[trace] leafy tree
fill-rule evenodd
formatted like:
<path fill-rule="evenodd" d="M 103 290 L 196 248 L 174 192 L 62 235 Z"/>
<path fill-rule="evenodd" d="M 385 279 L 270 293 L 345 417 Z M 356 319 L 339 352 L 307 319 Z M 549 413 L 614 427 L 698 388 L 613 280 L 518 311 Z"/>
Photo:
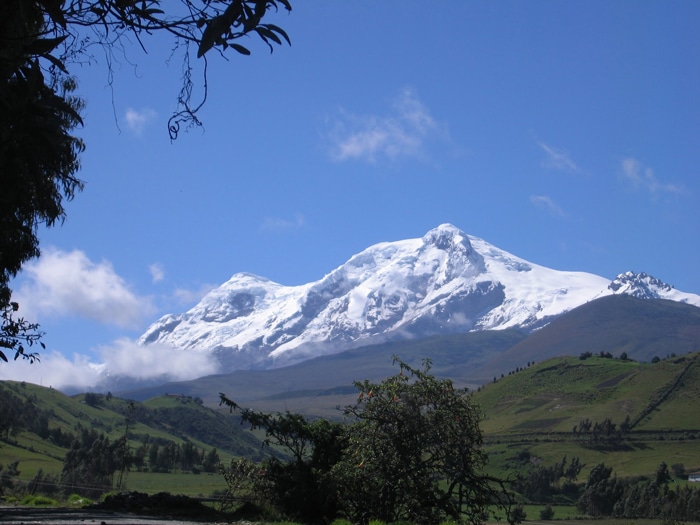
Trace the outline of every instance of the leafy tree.
<path fill-rule="evenodd" d="M 14 359 L 21 357 L 32 362 L 40 360 L 38 354 L 26 351 L 25 346 L 31 347 L 38 342 L 42 348 L 46 348 L 44 343 L 38 340 L 44 335 L 38 331 L 39 325 L 35 323 L 30 323 L 22 318 L 15 319 L 14 314 L 19 308 L 19 304 L 9 300 L 10 294 L 9 288 L 6 284 L 9 280 L 9 275 L 0 275 L 0 359 L 7 362 L 8 358 L 3 349 L 14 352 Z M 2 252 L 0 252 L 0 259 L 2 259 Z M 0 244 L 4 242 L 0 238 Z"/>
<path fill-rule="evenodd" d="M 148 461 L 149 467 L 151 471 L 156 471 L 158 467 L 159 446 L 157 442 L 152 442 L 148 450 Z"/>
<path fill-rule="evenodd" d="M 612 467 L 607 467 L 601 462 L 594 467 L 591 471 L 583 493 L 577 504 L 579 510 L 593 516 L 606 516 L 611 515 L 616 502 L 621 498 L 623 490 L 623 484 L 615 478 L 611 478 L 612 471 Z"/>
<path fill-rule="evenodd" d="M 479 411 L 471 403 L 467 390 L 455 388 L 449 380 L 438 380 L 429 373 L 430 365 L 426 360 L 423 369 L 416 369 L 397 359 L 399 373 L 379 383 L 358 382 L 359 396 L 357 402 L 344 410 L 349 422 L 345 425 L 324 420 L 310 420 L 300 415 L 290 413 L 273 415 L 244 410 L 240 416 L 253 427 L 265 429 L 268 443 L 287 450 L 291 459 L 287 462 L 274 458 L 263 464 L 252 480 L 265 499 L 285 515 L 309 522 L 332 521 L 339 511 L 353 522 L 367 524 L 371 518 L 387 522 L 406 521 L 422 524 L 440 523 L 446 519 L 482 523 L 492 505 L 507 507 L 510 502 L 501 482 L 482 473 L 488 458 L 482 448 Z M 253 470 L 234 465 L 229 470 L 232 492 L 242 487 L 241 473 L 249 473 Z M 221 402 L 233 409 L 241 409 L 222 393 Z M 518 516 L 508 508 L 509 520 L 514 523 Z"/>
<path fill-rule="evenodd" d="M 30 494 L 40 493 L 49 496 L 54 496 L 59 492 L 58 479 L 55 475 L 44 473 L 43 469 L 39 468 L 35 475 L 29 483 L 26 491 Z"/>
<path fill-rule="evenodd" d="M 287 412 L 283 414 L 267 414 L 244 409 L 241 414 L 242 421 L 250 425 L 252 429 L 261 429 L 265 431 L 264 445 L 284 450 L 289 457 L 290 461 L 283 461 L 278 457 L 273 457 L 264 462 L 260 469 L 253 469 L 245 462 L 232 462 L 229 468 L 223 471 L 227 481 L 229 494 L 234 494 L 245 485 L 241 479 L 244 474 L 248 476 L 248 486 L 253 492 L 252 500 L 266 503 L 284 515 L 306 523 L 318 523 L 332 521 L 341 505 L 332 473 L 333 466 L 338 463 L 346 445 L 346 425 L 321 419 L 311 420 L 301 415 Z M 221 402 L 234 410 L 240 407 L 221 393 Z"/>
<path fill-rule="evenodd" d="M 13 489 L 17 483 L 17 479 L 20 473 L 17 467 L 18 467 L 19 461 L 15 461 L 9 464 L 6 468 L 2 465 L 0 465 L 0 496 L 4 496 L 5 492 L 4 493 L 5 489 Z"/>
<path fill-rule="evenodd" d="M 99 434 L 94 430 L 81 429 L 80 438 L 75 440 L 64 458 L 60 484 L 66 493 L 77 493 L 89 497 L 97 497 L 112 488 L 114 472 L 119 468 L 120 452 L 123 448 L 122 440 L 116 440 L 110 443 L 109 439 L 103 434 Z"/>
<path fill-rule="evenodd" d="M 683 479 L 687 478 L 684 464 L 682 463 L 675 463 L 671 465 L 671 468 L 675 477 Z"/>
<path fill-rule="evenodd" d="M 653 477 L 611 478 L 612 470 L 599 463 L 591 472 L 584 493 L 578 503 L 579 510 L 595 516 L 611 516 L 621 518 L 655 518 L 667 521 L 698 521 L 700 517 L 700 489 L 688 485 L 674 484 L 673 490 L 669 486 L 670 479 L 666 463 L 660 463 Z"/>
<path fill-rule="evenodd" d="M 527 516 L 526 512 L 522 504 L 517 504 L 512 510 L 510 516 L 510 522 L 514 524 L 518 524 L 525 520 Z"/>
<path fill-rule="evenodd" d="M 96 407 L 100 405 L 101 403 L 101 395 L 89 392 L 84 395 L 84 402 L 88 405 L 92 407 Z"/>
<path fill-rule="evenodd" d="M 471 403 L 466 389 L 456 389 L 450 380 L 439 380 L 429 374 L 430 362 L 426 360 L 422 369 L 415 369 L 395 357 L 400 369 L 399 373 L 377 384 L 367 381 L 355 383 L 360 392 L 357 403 L 345 409 L 345 414 L 356 419 L 349 432 L 348 443 L 341 460 L 333 469 L 346 512 L 352 521 L 366 524 L 372 517 L 386 522 L 409 521 L 417 523 L 438 523 L 448 518 L 481 524 L 491 504 L 502 503 L 502 492 L 493 485 L 497 482 L 482 472 L 488 458 L 482 448 L 482 434 L 479 426 L 480 412 Z"/>
<path fill-rule="evenodd" d="M 531 469 L 525 474 L 518 473 L 512 484 L 513 489 L 532 502 L 540 503 L 551 502 L 555 495 L 565 495 L 570 496 L 578 490 L 573 483 L 583 467 L 578 457 L 573 457 L 569 463 L 565 455 L 561 461 L 549 466 L 539 465 Z M 562 486 L 561 479 L 566 480 Z M 525 455 L 521 452 L 518 457 Z"/>
<path fill-rule="evenodd" d="M 654 481 L 657 486 L 663 486 L 672 481 L 672 478 L 668 470 L 668 466 L 665 462 L 661 462 L 656 471 Z"/>
<path fill-rule="evenodd" d="M 122 49 L 125 39 L 136 40 L 145 51 L 147 38 L 157 33 L 168 35 L 174 39 L 176 50 L 181 52 L 186 72 L 177 102 L 178 109 L 169 121 L 169 134 L 175 139 L 182 125 L 200 125 L 196 114 L 206 99 L 206 56 L 213 50 L 222 53 L 229 48 L 246 56 L 251 51 L 237 42 L 244 36 L 258 36 L 270 49 L 290 40 L 285 31 L 263 19 L 270 10 L 291 9 L 290 0 L 180 0 L 172 3 L 159 0 L 3 0 L 0 4 L 0 313 L 0 347 L 14 351 L 15 359 L 21 356 L 34 360 L 37 354 L 26 354 L 24 346 L 41 338 L 38 326 L 13 317 L 19 306 L 11 300 L 10 281 L 27 261 L 40 255 L 37 233 L 39 225 L 52 226 L 65 219 L 64 203 L 83 189 L 83 182 L 75 176 L 79 168 L 79 156 L 86 146 L 73 132 L 81 123 L 82 101 L 73 94 L 78 84 L 68 69 L 72 64 L 90 62 L 96 45 L 104 51 L 108 64 L 112 63 L 115 49 Z M 189 54 L 193 51 L 204 63 L 204 99 L 193 104 L 191 97 L 193 85 Z M 0 359 L 7 361 L 7 356 L 0 350 Z"/>

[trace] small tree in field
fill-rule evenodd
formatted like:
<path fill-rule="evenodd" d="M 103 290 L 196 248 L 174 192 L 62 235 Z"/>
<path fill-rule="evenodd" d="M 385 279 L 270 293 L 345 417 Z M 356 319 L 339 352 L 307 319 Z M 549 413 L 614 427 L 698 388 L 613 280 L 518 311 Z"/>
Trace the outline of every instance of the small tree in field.
<path fill-rule="evenodd" d="M 367 381 L 355 383 L 360 392 L 356 404 L 346 407 L 345 414 L 356 418 L 357 422 L 349 428 L 348 444 L 341 460 L 332 468 L 343 506 L 351 521 L 364 524 L 374 517 L 390 523 L 405 520 L 423 524 L 438 523 L 446 519 L 482 523 L 491 504 L 504 504 L 505 493 L 496 481 L 482 472 L 488 458 L 482 448 L 482 434 L 479 426 L 480 412 L 471 403 L 466 389 L 455 388 L 450 380 L 439 380 L 429 374 L 430 362 L 426 359 L 422 370 L 416 369 L 394 357 L 400 368 L 399 373 L 377 384 Z"/>

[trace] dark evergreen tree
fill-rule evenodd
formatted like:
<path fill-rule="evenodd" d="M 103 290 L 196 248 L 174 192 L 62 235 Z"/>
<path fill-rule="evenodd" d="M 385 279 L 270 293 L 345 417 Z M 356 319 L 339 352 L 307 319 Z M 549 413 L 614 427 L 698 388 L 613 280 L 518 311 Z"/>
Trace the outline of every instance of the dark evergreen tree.
<path fill-rule="evenodd" d="M 64 458 L 60 481 L 62 487 L 66 493 L 77 493 L 88 497 L 95 498 L 112 488 L 114 472 L 120 467 L 120 452 L 123 446 L 121 440 L 116 440 L 112 444 L 104 434 L 99 434 L 94 430 L 82 429 L 79 439 L 75 440 Z"/>
<path fill-rule="evenodd" d="M 202 461 L 202 467 L 205 472 L 214 472 L 217 470 L 220 460 L 218 453 L 216 448 L 212 448 L 205 456 Z"/>

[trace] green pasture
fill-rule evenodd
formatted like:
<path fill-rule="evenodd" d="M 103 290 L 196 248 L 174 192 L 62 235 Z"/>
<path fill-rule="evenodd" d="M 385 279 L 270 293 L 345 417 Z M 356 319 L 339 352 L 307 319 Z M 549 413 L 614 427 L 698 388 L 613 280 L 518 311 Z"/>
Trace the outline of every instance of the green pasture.
<path fill-rule="evenodd" d="M 695 356 L 670 359 L 653 364 L 594 357 L 583 360 L 573 357 L 556 358 L 523 369 L 484 387 L 473 396 L 474 403 L 479 406 L 483 414 L 482 430 L 487 434 L 569 432 L 584 418 L 599 422 L 607 418 L 619 425 L 628 415 L 632 422 L 641 416 L 634 430 L 661 431 L 669 429 L 694 431 L 700 429 L 700 367 Z"/>
<path fill-rule="evenodd" d="M 585 465 L 579 476 L 578 482 L 585 482 L 592 467 L 602 462 L 609 467 L 613 467 L 614 474 L 620 477 L 633 476 L 652 476 L 661 462 L 665 462 L 669 466 L 678 463 L 683 464 L 687 472 L 700 471 L 700 445 L 699 440 L 635 442 L 629 449 L 619 450 L 601 448 L 597 449 L 572 441 L 548 441 L 533 435 L 532 439 L 515 442 L 488 443 L 485 448 L 489 456 L 488 472 L 493 475 L 506 478 L 517 473 L 514 458 L 519 452 L 527 450 L 533 459 L 529 466 L 540 464 L 547 466 L 560 461 L 565 455 L 569 460 L 576 456 Z"/>
<path fill-rule="evenodd" d="M 161 473 L 139 472 L 128 472 L 123 481 L 123 490 L 142 492 L 152 494 L 162 492 L 166 492 L 176 495 L 184 495 L 192 497 L 210 497 L 214 492 L 226 490 L 226 484 L 223 476 L 218 473 L 202 473 L 198 474 L 186 473 Z"/>

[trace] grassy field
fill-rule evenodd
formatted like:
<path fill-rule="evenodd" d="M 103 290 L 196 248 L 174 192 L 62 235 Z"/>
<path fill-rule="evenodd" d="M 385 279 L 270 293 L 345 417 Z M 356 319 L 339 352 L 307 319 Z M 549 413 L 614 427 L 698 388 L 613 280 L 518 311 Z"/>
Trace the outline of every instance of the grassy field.
<path fill-rule="evenodd" d="M 180 494 L 192 497 L 209 497 L 216 491 L 226 490 L 226 484 L 223 476 L 217 473 L 186 474 L 182 473 L 155 473 L 129 472 L 126 476 L 124 485 L 125 490 L 142 492 L 147 493 L 168 492 L 172 494 Z"/>
<path fill-rule="evenodd" d="M 513 459 L 519 452 L 527 450 L 536 461 L 544 465 L 551 465 L 561 460 L 565 456 L 570 459 L 577 456 L 584 465 L 579 477 L 581 481 L 586 479 L 591 468 L 601 462 L 613 467 L 616 475 L 620 477 L 650 475 L 654 473 L 661 462 L 665 462 L 669 466 L 678 463 L 683 464 L 688 472 L 700 471 L 700 453 L 698 441 L 674 442 L 660 441 L 644 444 L 630 450 L 603 450 L 584 447 L 574 442 L 553 442 L 533 440 L 514 443 L 490 443 L 485 447 L 489 454 L 489 464 L 488 469 L 491 474 L 501 477 L 506 477 L 513 472 Z"/>

